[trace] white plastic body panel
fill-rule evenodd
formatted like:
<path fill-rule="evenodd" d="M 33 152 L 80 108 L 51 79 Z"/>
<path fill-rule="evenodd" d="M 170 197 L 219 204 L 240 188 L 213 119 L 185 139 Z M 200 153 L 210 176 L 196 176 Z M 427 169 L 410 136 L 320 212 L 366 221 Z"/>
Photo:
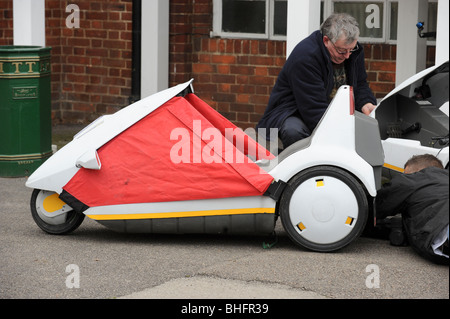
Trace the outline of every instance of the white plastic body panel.
<path fill-rule="evenodd" d="M 389 138 L 382 141 L 383 148 L 387 161 L 385 165 L 388 168 L 399 172 L 403 172 L 404 164 L 414 155 L 430 154 L 435 156 L 442 161 L 444 167 L 448 165 L 449 157 L 449 149 L 450 148 L 446 147 L 442 149 L 437 148 L 433 148 L 421 145 L 419 141 L 405 139 L 393 138 Z"/>
<path fill-rule="evenodd" d="M 341 87 L 322 119 L 313 133 L 310 146 L 291 155 L 273 168 L 269 172 L 276 180 L 280 179 L 286 182 L 299 172 L 310 167 L 321 165 L 328 165 L 342 168 L 350 172 L 358 178 L 364 185 L 371 196 L 376 196 L 376 184 L 373 169 L 371 165 L 358 155 L 355 149 L 355 117 L 350 114 L 350 87 Z"/>
<path fill-rule="evenodd" d="M 62 193 L 62 187 L 78 172 L 77 162 L 86 152 L 96 150 L 116 136 L 143 118 L 181 92 L 190 86 L 193 80 L 187 82 L 157 93 L 130 105 L 113 114 L 102 116 L 77 134 L 72 141 L 58 151 L 34 172 L 28 179 L 26 183 L 27 187 L 52 191 Z"/>
<path fill-rule="evenodd" d="M 245 213 L 253 214 L 262 213 L 274 214 L 276 202 L 268 196 L 252 196 L 250 197 L 242 197 L 185 201 L 166 202 L 154 203 L 146 203 L 106 206 L 92 207 L 83 212 L 90 218 L 96 220 L 111 220 L 120 219 L 120 215 L 127 215 L 125 219 L 142 219 L 161 218 L 184 217 L 230 215 L 235 211 L 240 214 Z"/>

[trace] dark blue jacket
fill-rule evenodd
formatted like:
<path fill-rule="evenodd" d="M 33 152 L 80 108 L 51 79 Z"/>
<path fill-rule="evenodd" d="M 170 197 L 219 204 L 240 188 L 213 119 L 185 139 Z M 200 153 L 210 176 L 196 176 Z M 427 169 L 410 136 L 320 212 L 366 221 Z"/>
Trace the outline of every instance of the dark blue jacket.
<path fill-rule="evenodd" d="M 436 256 L 433 251 L 431 245 L 433 241 L 440 232 L 449 225 L 449 170 L 435 167 L 428 167 L 418 172 L 410 174 L 398 174 L 393 177 L 391 182 L 383 185 L 383 188 L 378 191 L 376 199 L 376 216 L 378 220 L 401 213 L 404 227 L 410 244 L 420 255 L 433 261 L 439 263 L 443 262 L 448 263 L 448 258 Z"/>
<path fill-rule="evenodd" d="M 265 113 L 256 128 L 280 128 L 284 120 L 298 111 L 302 119 L 311 131 L 315 128 L 331 101 L 329 97 L 334 85 L 333 68 L 329 52 L 323 43 L 321 31 L 315 31 L 296 46 L 290 55 L 280 73 L 271 94 Z M 359 112 L 366 103 L 370 102 L 376 105 L 376 100 L 366 81 L 367 77 L 365 69 L 363 48 L 359 44 L 359 50 L 351 54 L 345 63 L 348 84 L 353 86 L 356 108 Z"/>

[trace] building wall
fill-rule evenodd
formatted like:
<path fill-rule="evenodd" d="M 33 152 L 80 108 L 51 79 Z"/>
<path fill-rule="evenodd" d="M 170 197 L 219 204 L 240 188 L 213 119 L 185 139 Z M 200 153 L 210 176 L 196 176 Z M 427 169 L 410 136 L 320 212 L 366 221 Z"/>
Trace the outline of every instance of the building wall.
<path fill-rule="evenodd" d="M 113 113 L 128 104 L 128 99 L 131 93 L 132 11 L 132 0 L 123 0 L 107 1 L 97 0 L 93 1 L 83 0 L 74 1 L 80 8 L 80 28 L 67 28 L 66 19 L 70 13 L 66 13 L 66 1 L 52 0 L 46 0 L 46 29 L 47 45 L 52 47 L 52 102 L 54 121 L 86 123 L 93 120 L 102 114 Z"/>
<path fill-rule="evenodd" d="M 212 28 L 212 0 L 197 0 L 194 5 L 190 0 L 172 0 L 170 10 L 170 86 L 194 78 L 194 88 L 197 95 L 240 128 L 254 127 L 261 117 L 266 107 L 270 92 L 285 61 L 286 53 L 286 41 L 280 41 L 231 39 L 210 38 L 210 32 Z"/>
<path fill-rule="evenodd" d="M 190 0 L 171 0 L 170 17 L 170 86 L 194 78 L 194 85 L 197 95 L 208 103 L 241 128 L 254 127 L 263 114 L 268 101 L 271 90 L 286 59 L 286 41 L 228 39 L 210 38 L 210 33 L 213 15 L 212 0 L 196 0 L 194 5 Z M 386 44 L 363 44 L 365 52 L 368 81 L 371 88 L 377 98 L 382 98 L 395 87 L 396 59 L 396 45 Z M 428 47 L 427 66 L 434 65 L 434 47 Z"/>
<path fill-rule="evenodd" d="M 72 1 L 46 0 L 46 44 L 52 47 L 52 117 L 54 123 L 88 123 L 103 114 L 112 113 L 129 104 L 131 92 L 132 20 L 132 0 L 77 0 Z M 286 41 L 211 38 L 212 20 L 212 0 L 170 0 L 169 87 L 194 78 L 194 88 L 198 96 L 204 100 L 241 128 L 254 127 L 263 114 L 272 88 L 286 58 Z M 395 87 L 396 46 L 387 44 L 364 44 L 369 84 L 377 97 L 381 98 Z M 0 45 L 13 45 L 12 0 L 0 0 Z M 80 28 L 67 28 L 66 23 L 66 6 L 72 2 L 80 7 Z M 434 65 L 434 46 L 428 49 L 428 65 Z"/>
<path fill-rule="evenodd" d="M 128 100 L 131 93 L 131 58 L 132 46 L 131 42 L 132 28 L 132 0 L 81 0 L 73 1 L 45 0 L 46 45 L 52 47 L 51 69 L 52 73 L 52 117 L 53 123 L 88 123 L 103 114 L 112 113 L 129 104 Z M 0 45 L 13 45 L 12 0 L 0 0 Z M 72 12 L 66 12 L 66 6 L 71 3 L 78 5 L 80 10 L 80 28 L 67 28 L 66 19 Z"/>
<path fill-rule="evenodd" d="M 255 125 L 262 115 L 266 106 L 270 92 L 284 63 L 286 54 L 286 43 L 282 41 L 252 40 L 210 38 L 210 31 L 212 27 L 212 0 L 197 0 L 194 4 L 187 0 L 172 0 L 170 10 L 170 86 L 194 78 L 194 88 L 197 95 L 214 108 L 238 126 L 244 129 Z"/>
<path fill-rule="evenodd" d="M 0 0 L 0 45 L 12 45 L 13 43 L 13 0 Z"/>

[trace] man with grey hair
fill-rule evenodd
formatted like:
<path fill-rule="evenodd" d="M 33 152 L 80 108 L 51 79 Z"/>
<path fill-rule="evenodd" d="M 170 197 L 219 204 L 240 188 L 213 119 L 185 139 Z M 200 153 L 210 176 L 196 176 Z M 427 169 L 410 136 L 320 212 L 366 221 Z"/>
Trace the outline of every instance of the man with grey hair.
<path fill-rule="evenodd" d="M 362 46 L 358 43 L 359 29 L 357 21 L 350 15 L 343 13 L 333 14 L 324 21 L 320 29 L 314 32 L 298 44 L 291 53 L 279 75 L 270 97 L 265 113 L 259 122 L 256 128 L 265 128 L 267 132 L 272 128 L 278 128 L 279 137 L 285 148 L 297 141 L 309 136 L 317 125 L 337 91 L 341 85 L 351 85 L 354 90 L 356 109 L 368 116 L 376 106 L 376 100 L 367 83 L 367 75 L 365 70 L 364 53 Z"/>

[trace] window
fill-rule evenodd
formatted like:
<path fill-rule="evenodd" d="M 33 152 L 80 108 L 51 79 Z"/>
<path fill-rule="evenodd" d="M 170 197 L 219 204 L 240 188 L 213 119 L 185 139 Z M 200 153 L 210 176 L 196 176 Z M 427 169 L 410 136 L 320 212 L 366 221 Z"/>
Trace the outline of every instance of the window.
<path fill-rule="evenodd" d="M 217 36 L 229 38 L 249 38 L 272 39 L 278 39 L 283 40 L 286 38 L 287 20 L 287 0 L 213 0 L 214 9 L 213 36 Z"/>
<path fill-rule="evenodd" d="M 432 32 L 436 31 L 437 27 L 437 14 L 438 2 L 428 2 L 428 14 L 427 25 L 425 25 L 425 32 Z M 397 26 L 398 20 L 397 22 L 398 12 L 398 2 L 394 1 L 390 3 L 390 13 L 391 19 L 389 40 L 397 40 Z M 435 38 L 429 38 L 428 41 L 434 41 L 437 39 Z"/>
<path fill-rule="evenodd" d="M 369 3 L 361 1 L 354 2 L 342 1 L 334 1 L 334 12 L 344 12 L 353 16 L 359 22 L 360 36 L 361 40 L 368 39 L 384 40 L 384 10 L 385 2 L 376 2 L 372 1 Z"/>
<path fill-rule="evenodd" d="M 390 2 L 390 20 L 391 18 L 390 27 L 389 40 L 394 40 L 394 42 L 397 38 L 397 34 L 398 16 L 398 2 Z"/>
<path fill-rule="evenodd" d="M 227 38 L 248 38 L 282 40 L 286 40 L 287 20 L 287 0 L 213 0 L 213 31 L 211 35 Z M 398 1 L 390 0 L 321 0 L 321 22 L 333 12 L 346 12 L 354 16 L 359 22 L 361 34 L 359 41 L 369 43 L 396 43 L 397 37 L 398 11 Z M 437 0 L 428 0 L 428 20 L 425 26 L 425 32 L 436 31 L 437 9 Z M 428 38 L 429 45 L 435 44 L 435 39 Z"/>
<path fill-rule="evenodd" d="M 354 16 L 357 20 L 359 24 L 361 33 L 360 38 L 360 42 L 381 43 L 396 43 L 397 37 L 398 13 L 398 1 L 384 0 L 372 1 L 374 0 L 341 0 L 322 0 L 323 6 L 322 17 L 321 21 L 333 12 L 346 12 Z M 428 0 L 428 21 L 425 26 L 426 31 L 436 31 L 437 9 L 437 0 Z M 428 39 L 429 44 L 434 44 L 435 39 Z"/>

